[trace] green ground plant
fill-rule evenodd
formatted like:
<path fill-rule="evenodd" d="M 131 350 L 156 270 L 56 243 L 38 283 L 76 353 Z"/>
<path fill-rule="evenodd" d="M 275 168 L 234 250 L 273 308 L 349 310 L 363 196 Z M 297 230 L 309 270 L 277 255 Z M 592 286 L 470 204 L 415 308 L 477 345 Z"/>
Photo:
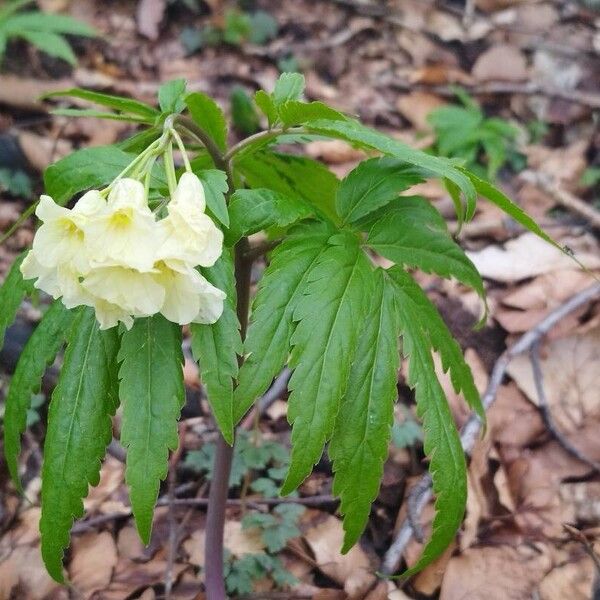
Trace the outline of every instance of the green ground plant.
<path fill-rule="evenodd" d="M 521 225 L 549 243 L 559 247 L 525 212 L 487 181 L 452 160 L 415 150 L 317 101 L 303 101 L 304 77 L 286 72 L 271 91 L 258 90 L 253 99 L 267 128 L 230 147 L 226 117 L 215 101 L 200 92 L 189 93 L 183 80 L 168 82 L 159 89 L 158 108 L 130 99 L 73 88 L 51 96 L 89 100 L 102 109 L 60 109 L 60 114 L 124 120 L 140 126 L 140 132 L 116 145 L 80 149 L 49 167 L 44 174 L 45 192 L 63 206 L 88 189 L 87 201 L 99 202 L 115 224 L 124 228 L 133 213 L 115 213 L 111 203 L 124 184 L 145 190 L 140 210 L 154 228 L 173 216 L 182 180 L 201 182 L 207 210 L 200 221 L 220 230 L 223 246 L 215 263 L 188 273 L 223 296 L 221 317 L 190 325 L 192 347 L 220 435 L 215 445 L 206 532 L 206 587 L 208 600 L 221 600 L 225 594 L 222 536 L 236 426 L 286 364 L 294 371 L 289 382 L 288 419 L 292 427 L 290 460 L 285 468 L 269 478 L 283 495 L 292 494 L 309 475 L 327 446 L 345 531 L 344 553 L 361 537 L 377 494 L 391 436 L 400 360 L 407 361 L 407 384 L 413 388 L 436 498 L 432 536 L 409 576 L 437 558 L 452 540 L 463 519 L 467 491 L 465 458 L 451 412 L 435 371 L 433 353 L 437 354 L 455 389 L 482 419 L 486 418 L 468 364 L 436 308 L 411 275 L 414 269 L 453 279 L 474 290 L 482 299 L 481 323 L 485 317 L 485 287 L 478 271 L 448 231 L 443 217 L 425 198 L 409 194 L 412 185 L 435 176 L 446 184 L 460 223 L 473 217 L 479 195 L 488 199 Z M 121 441 L 127 451 L 126 479 L 139 534 L 145 543 L 149 541 L 155 502 L 168 467 L 168 453 L 178 445 L 177 422 L 184 399 L 181 322 L 150 309 L 130 308 L 119 326 L 100 325 L 102 302 L 82 299 L 78 308 L 67 308 L 67 291 L 59 291 L 22 353 L 6 399 L 4 451 L 10 472 L 18 486 L 20 441 L 32 399 L 46 367 L 67 343 L 62 369 L 50 403 L 42 472 L 41 544 L 44 561 L 53 578 L 63 582 L 62 562 L 73 520 L 83 515 L 83 498 L 98 481 L 101 462 L 112 434 L 112 417 L 119 406 L 122 412 Z M 339 139 L 365 151 L 369 156 L 341 181 L 321 163 L 284 148 L 323 138 Z M 0 290 L 0 340 L 32 287 L 21 271 L 31 267 L 31 257 L 19 256 Z M 290 507 L 248 519 L 278 546 L 292 530 L 290 523 L 281 531 Z M 128 266 L 123 292 L 126 296 L 140 277 L 159 277 L 166 265 L 150 262 L 150 271 Z M 83 217 L 67 210 L 61 222 L 77 244 L 88 244 L 88 232 L 77 225 Z M 264 254 L 268 264 L 251 303 L 250 278 L 253 261 Z M 251 572 L 276 569 L 263 558 L 243 569 Z M 269 242 L 254 247 L 248 237 L 262 230 Z M 179 148 L 185 165 L 175 169 L 172 148 Z M 67 259 L 46 239 L 48 251 L 59 261 Z M 383 256 L 394 265 L 384 270 L 372 257 Z M 275 486 L 262 482 L 261 493 L 272 494 Z M 74 283 L 87 285 L 89 275 L 83 273 Z M 205 210 L 199 194 L 193 210 Z M 102 252 L 113 252 L 107 237 Z M 95 294 L 113 293 L 97 286 Z"/>

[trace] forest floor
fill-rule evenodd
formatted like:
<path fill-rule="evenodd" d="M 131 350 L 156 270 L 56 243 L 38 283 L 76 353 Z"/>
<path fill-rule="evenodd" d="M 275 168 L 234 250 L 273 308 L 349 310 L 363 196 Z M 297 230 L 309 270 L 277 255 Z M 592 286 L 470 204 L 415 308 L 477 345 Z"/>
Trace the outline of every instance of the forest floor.
<path fill-rule="evenodd" d="M 37 0 L 41 10 L 69 13 L 100 31 L 98 39 L 72 38 L 79 65 L 73 68 L 21 42 L 10 42 L 0 73 L 0 231 L 7 231 L 42 189 L 43 168 L 77 147 L 115 143 L 132 129 L 127 123 L 53 116 L 41 93 L 76 86 L 123 94 L 151 102 L 160 83 L 183 76 L 192 89 L 212 94 L 228 112 L 232 90 L 271 89 L 280 71 L 294 69 L 305 73 L 307 99 L 320 99 L 418 148 L 443 147 L 473 128 L 463 158 L 487 173 L 498 166 L 497 183 L 591 271 L 600 272 L 600 8 L 595 0 L 298 0 L 227 2 L 220 0 Z M 476 296 L 455 283 L 424 275 L 420 279 L 462 345 L 480 390 L 491 403 L 485 435 L 470 437 L 469 494 L 464 526 L 441 559 L 407 582 L 380 578 L 414 563 L 423 547 L 404 520 L 420 523 L 426 537 L 434 510 L 431 501 L 419 511 L 426 468 L 413 396 L 400 373 L 396 422 L 382 486 L 361 543 L 344 556 L 340 552 L 343 531 L 331 491 L 331 466 L 324 458 L 291 505 L 274 496 L 290 445 L 286 414 L 285 371 L 264 399 L 258 419 L 245 424 L 236 455 L 226 526 L 228 586 L 234 596 L 262 599 L 313 598 L 318 600 L 436 598 L 444 600 L 586 600 L 600 596 L 600 293 L 586 292 L 596 281 L 565 255 L 522 230 L 492 206 L 480 202 L 474 220 L 463 227 L 459 240 L 485 279 L 491 312 L 483 329 L 473 330 L 479 309 Z M 180 427 L 180 444 L 160 496 L 151 543 L 145 548 L 136 536 L 124 479 L 123 449 L 114 444 L 102 468 L 101 479 L 85 501 L 86 517 L 75 525 L 66 564 L 71 587 L 58 586 L 46 573 L 40 558 L 38 528 L 41 454 L 47 400 L 57 377 L 52 367 L 30 414 L 21 463 L 26 497 L 19 497 L 0 462 L 0 599 L 202 600 L 203 543 L 209 465 L 216 433 L 196 367 L 186 347 L 187 402 Z M 25 304 L 0 356 L 0 408 L 18 354 L 40 314 L 36 306 Z M 305 151 L 343 177 L 363 155 L 340 142 L 313 141 Z M 0 277 L 34 234 L 30 221 L 0 246 Z M 462 106 L 455 87 L 467 92 L 467 108 L 441 133 L 427 116 L 446 105 Z M 429 182 L 415 188 L 451 220 L 453 207 L 442 185 Z M 458 426 L 468 422 L 469 411 L 441 373 Z M 535 343 L 520 353 L 505 353 L 529 332 Z M 270 525 L 247 527 L 248 515 L 271 515 Z M 558 309 L 560 317 L 549 331 L 536 328 Z M 574 311 L 564 303 L 588 293 Z M 283 573 L 294 576 L 282 585 Z"/>

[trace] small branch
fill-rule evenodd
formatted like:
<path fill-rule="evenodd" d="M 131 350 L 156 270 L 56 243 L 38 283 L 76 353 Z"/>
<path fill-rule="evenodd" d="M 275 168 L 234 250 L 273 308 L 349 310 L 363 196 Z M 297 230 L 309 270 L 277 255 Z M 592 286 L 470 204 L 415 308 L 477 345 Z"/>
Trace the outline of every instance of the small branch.
<path fill-rule="evenodd" d="M 250 146 L 261 140 L 266 142 L 283 134 L 308 133 L 304 127 L 291 127 L 289 128 L 275 128 L 259 132 L 246 138 L 235 145 L 224 155 L 224 160 L 230 161 L 238 154 Z"/>
<path fill-rule="evenodd" d="M 593 227 L 600 229 L 600 213 L 589 204 L 568 191 L 560 187 L 558 183 L 549 176 L 543 173 L 536 171 L 528 170 L 521 173 L 519 177 L 525 181 L 534 185 L 550 195 L 554 200 L 567 209 L 578 214 L 588 220 Z"/>
<path fill-rule="evenodd" d="M 244 255 L 244 260 L 253 261 L 263 256 L 268 252 L 274 249 L 281 243 L 282 239 L 277 239 L 273 240 L 269 240 L 251 247 L 248 250 Z"/>
<path fill-rule="evenodd" d="M 543 374 L 540 362 L 540 347 L 538 339 L 530 348 L 530 358 L 532 367 L 535 386 L 542 418 L 547 428 L 565 451 L 600 474 L 600 464 L 590 459 L 586 456 L 577 448 L 570 441 L 558 428 L 552 416 L 545 391 L 543 381 Z"/>
<path fill-rule="evenodd" d="M 530 350 L 532 346 L 545 336 L 554 326 L 564 318 L 584 305 L 600 296 L 600 284 L 594 284 L 571 298 L 552 312 L 532 329 L 526 333 L 510 348 L 501 355 L 494 366 L 487 388 L 482 398 L 482 403 L 486 411 L 492 405 L 510 362 L 516 356 Z M 413 508 L 411 512 L 411 521 L 407 519 L 403 522 L 384 558 L 382 569 L 383 574 L 391 575 L 398 570 L 404 550 L 414 535 L 414 530 L 410 521 L 416 522 L 421 512 L 432 496 L 431 477 L 426 473 L 411 491 L 408 502 Z M 482 425 L 481 421 L 475 413 L 471 415 L 461 430 L 461 441 L 464 451 L 468 454 L 472 451 Z"/>

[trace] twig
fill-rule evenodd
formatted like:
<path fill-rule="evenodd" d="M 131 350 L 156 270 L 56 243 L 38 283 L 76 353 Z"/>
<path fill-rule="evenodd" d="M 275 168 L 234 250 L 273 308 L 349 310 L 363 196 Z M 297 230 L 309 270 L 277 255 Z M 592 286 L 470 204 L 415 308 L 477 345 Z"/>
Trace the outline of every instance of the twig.
<path fill-rule="evenodd" d="M 600 213 L 589 204 L 568 191 L 560 187 L 559 184 L 546 174 L 536 171 L 528 170 L 523 172 L 518 177 L 540 188 L 549 195 L 562 206 L 574 212 L 588 220 L 594 227 L 600 229 Z"/>
<path fill-rule="evenodd" d="M 552 416 L 550 408 L 544 388 L 543 377 L 540 361 L 540 347 L 539 340 L 530 347 L 530 358 L 532 366 L 534 382 L 538 399 L 540 412 L 545 425 L 553 436 L 563 448 L 567 452 L 580 461 L 586 464 L 596 472 L 600 474 L 600 464 L 587 457 L 576 447 L 571 442 L 558 428 Z"/>
<path fill-rule="evenodd" d="M 494 365 L 487 388 L 482 398 L 482 403 L 486 411 L 491 406 L 511 360 L 516 356 L 530 350 L 532 346 L 546 335 L 561 320 L 584 305 L 600 296 L 600 284 L 594 284 L 575 295 L 552 312 L 532 329 L 526 333 L 510 348 L 503 353 Z M 384 574 L 390 575 L 397 571 L 405 548 L 415 534 L 410 521 L 405 519 L 385 555 L 382 568 Z M 407 501 L 414 507 L 411 516 L 412 522 L 416 520 L 432 496 L 431 483 L 424 485 L 427 479 L 431 482 L 429 474 L 425 474 L 411 492 L 415 496 Z M 472 412 L 469 418 L 461 430 L 461 441 L 464 451 L 468 454 L 472 451 L 482 425 L 480 418 Z"/>

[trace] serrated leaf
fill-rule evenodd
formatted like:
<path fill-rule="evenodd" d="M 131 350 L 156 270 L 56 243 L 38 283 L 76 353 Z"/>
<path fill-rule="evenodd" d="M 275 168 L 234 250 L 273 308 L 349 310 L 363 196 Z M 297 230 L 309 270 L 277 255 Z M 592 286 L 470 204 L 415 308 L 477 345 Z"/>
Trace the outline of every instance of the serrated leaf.
<path fill-rule="evenodd" d="M 346 392 L 342 400 L 329 448 L 329 455 L 333 462 L 334 479 L 333 493 L 341 498 L 340 511 L 344 516 L 343 524 L 345 535 L 342 552 L 347 552 L 358 540 L 367 523 L 372 503 L 378 495 L 385 460 L 387 456 L 393 418 L 393 406 L 397 396 L 397 374 L 399 365 L 398 329 L 393 287 L 384 281 L 383 270 L 377 269 L 374 273 L 369 297 L 370 311 L 365 319 L 355 360 L 351 370 Z"/>
<path fill-rule="evenodd" d="M 27 423 L 27 413 L 31 405 L 32 396 L 39 391 L 43 375 L 48 365 L 52 363 L 63 344 L 68 333 L 73 317 L 73 312 L 67 310 L 60 301 L 55 301 L 47 311 L 27 342 L 19 358 L 15 371 L 11 380 L 5 403 L 4 426 L 4 452 L 9 472 L 19 491 L 23 492 L 18 471 L 18 458 L 21 446 L 20 439 L 21 434 L 25 431 Z"/>
<path fill-rule="evenodd" d="M 396 275 L 401 274 L 401 269 L 395 266 L 386 272 L 395 285 L 397 311 L 402 335 L 403 354 L 409 360 L 408 383 L 415 391 L 418 416 L 422 419 L 424 431 L 424 451 L 430 459 L 429 470 L 431 474 L 436 498 L 435 506 L 436 512 L 432 527 L 432 535 L 416 565 L 403 575 L 408 576 L 422 569 L 439 557 L 451 542 L 461 524 L 464 514 L 467 494 L 466 463 L 459 436 L 446 398 L 437 377 L 426 332 L 425 318 L 414 305 L 410 295 L 405 293 L 403 276 L 397 282 Z"/>
<path fill-rule="evenodd" d="M 163 113 L 179 113 L 184 109 L 186 104 L 183 96 L 184 96 L 186 89 L 186 79 L 174 79 L 163 84 L 159 87 L 158 94 L 159 105 Z"/>
<path fill-rule="evenodd" d="M 338 189 L 336 199 L 336 210 L 345 223 L 353 223 L 383 206 L 387 205 L 398 196 L 399 192 L 403 191 L 414 185 L 423 181 L 423 177 L 413 166 L 392 157 L 382 157 L 363 161 L 342 180 Z"/>
<path fill-rule="evenodd" d="M 275 107 L 278 108 L 284 103 L 290 101 L 299 100 L 304 91 L 305 83 L 305 79 L 303 75 L 298 73 L 282 73 L 275 84 L 272 97 Z"/>
<path fill-rule="evenodd" d="M 372 291 L 372 275 L 370 263 L 360 246 L 358 238 L 349 233 L 341 233 L 329 239 L 330 247 L 324 252 L 310 272 L 303 292 L 294 311 L 293 319 L 298 323 L 291 339 L 292 349 L 289 365 L 294 370 L 288 386 L 291 393 L 288 400 L 288 421 L 293 424 L 292 439 L 292 450 L 288 474 L 282 488 L 282 494 L 288 494 L 301 484 L 320 458 L 325 443 L 331 436 L 341 400 L 346 388 L 350 367 L 355 355 L 360 327 L 365 316 L 367 299 Z"/>
<path fill-rule="evenodd" d="M 83 117 L 103 119 L 137 123 L 144 123 L 148 122 L 145 118 L 132 115 L 128 115 L 101 111 L 92 109 L 72 109 L 69 108 L 65 109 L 55 109 L 50 111 L 52 115 L 72 117 Z"/>
<path fill-rule="evenodd" d="M 120 363 L 119 374 L 120 383 L 119 392 L 123 408 L 123 418 L 121 432 L 121 442 L 127 451 L 126 481 L 129 487 L 132 508 L 139 534 L 144 543 L 149 543 L 153 513 L 161 481 L 167 476 L 169 450 L 175 450 L 179 443 L 177 422 L 185 399 L 182 367 L 181 328 L 160 315 L 137 320 L 131 329 L 123 334 L 118 358 Z"/>
<path fill-rule="evenodd" d="M 46 192 L 59 204 L 64 204 L 76 194 L 87 189 L 98 188 L 110 182 L 122 172 L 136 156 L 110 145 L 81 149 L 71 154 L 49 166 L 44 173 L 44 184 Z M 167 184 L 161 171 L 154 165 L 151 187 L 165 188 Z"/>
<path fill-rule="evenodd" d="M 243 175 L 250 188 L 267 188 L 288 196 L 299 196 L 311 205 L 321 216 L 334 222 L 338 221 L 335 209 L 335 196 L 339 182 L 334 174 L 330 171 L 320 162 L 304 157 L 267 151 L 261 151 L 251 155 L 247 155 L 236 162 L 236 168 Z"/>
<path fill-rule="evenodd" d="M 254 105 L 244 88 L 237 86 L 232 91 L 230 95 L 231 111 L 232 120 L 235 128 L 242 134 L 246 136 L 256 133 L 260 128 L 260 121 Z"/>
<path fill-rule="evenodd" d="M 11 16 L 9 20 L 5 22 L 6 31 L 10 33 L 21 33 L 24 31 L 47 32 L 59 34 L 64 34 L 77 35 L 87 37 L 95 37 L 98 33 L 87 24 L 66 15 L 55 14 L 37 11 L 30 11 Z"/>
<path fill-rule="evenodd" d="M 234 432 L 233 409 L 233 383 L 238 373 L 238 358 L 242 353 L 242 343 L 240 335 L 240 326 L 236 312 L 236 295 L 233 262 L 230 252 L 225 251 L 213 267 L 201 269 L 202 274 L 214 285 L 225 292 L 227 296 L 224 306 L 224 312 L 217 322 L 211 325 L 201 324 L 191 324 L 193 358 L 199 362 L 202 380 L 206 388 L 209 403 L 218 426 L 227 442 L 232 445 Z"/>
<path fill-rule="evenodd" d="M 233 246 L 240 238 L 274 226 L 285 227 L 302 219 L 309 217 L 312 213 L 311 207 L 297 196 L 288 196 L 263 187 L 256 189 L 239 189 L 231 196 L 229 204 L 230 227 L 225 236 L 226 243 Z"/>
<path fill-rule="evenodd" d="M 343 114 L 328 106 L 324 103 L 320 101 L 315 101 L 308 103 L 295 100 L 289 100 L 282 103 L 278 108 L 279 118 L 284 126 L 300 125 L 312 121 L 319 119 L 345 120 L 348 118 Z"/>
<path fill-rule="evenodd" d="M 87 496 L 89 485 L 98 485 L 101 461 L 112 436 L 111 418 L 118 404 L 115 373 L 118 336 L 116 328 L 100 332 L 93 309 L 86 308 L 79 311 L 74 321 L 58 383 L 54 391 L 50 405 L 42 471 L 42 509 L 40 523 L 42 557 L 49 573 L 56 581 L 63 582 L 62 561 L 64 550 L 69 544 L 69 534 L 74 519 L 82 516 L 84 509 L 82 499 Z"/>
<path fill-rule="evenodd" d="M 198 92 L 194 92 L 186 95 L 185 102 L 192 118 L 211 138 L 221 151 L 225 150 L 227 139 L 227 123 L 222 110 L 214 100 L 205 94 Z"/>
<path fill-rule="evenodd" d="M 71 47 L 62 35 L 48 31 L 20 31 L 17 35 L 30 43 L 43 52 L 53 57 L 61 59 L 74 66 L 78 61 Z"/>
<path fill-rule="evenodd" d="M 415 196 L 411 197 L 406 196 L 388 210 L 383 217 L 375 223 L 368 235 L 368 244 L 381 255 L 397 263 L 412 266 L 428 273 L 433 273 L 446 278 L 452 277 L 475 290 L 482 299 L 486 295 L 481 278 L 476 268 L 460 247 L 456 244 L 448 233 L 445 221 L 436 209 L 424 198 Z"/>
<path fill-rule="evenodd" d="M 270 128 L 277 119 L 277 110 L 270 94 L 269 94 L 263 90 L 258 90 L 254 96 L 254 100 L 257 106 L 263 113 L 267 118 L 269 126 Z"/>
<path fill-rule="evenodd" d="M 471 409 L 475 410 L 482 420 L 485 421 L 485 411 L 482 405 L 479 393 L 474 382 L 472 371 L 465 361 L 462 350 L 445 323 L 436 307 L 410 275 L 401 269 L 393 268 L 394 282 L 402 288 L 405 300 L 409 297 L 415 311 L 420 314 L 424 332 L 428 337 L 431 346 L 441 357 L 443 372 L 449 372 L 454 390 L 458 393 L 463 393 L 464 397 Z"/>
<path fill-rule="evenodd" d="M 362 147 L 375 149 L 421 168 L 426 169 L 439 176 L 447 178 L 454 182 L 462 192 L 466 200 L 465 218 L 469 219 L 473 216 L 475 209 L 476 196 L 474 187 L 470 179 L 447 159 L 436 157 L 408 146 L 375 130 L 371 129 L 352 119 L 348 119 L 344 121 L 334 120 L 322 120 L 312 121 L 305 126 L 310 131 L 341 139 L 358 145 Z"/>
<path fill-rule="evenodd" d="M 152 123 L 160 114 L 156 109 L 146 104 L 133 99 L 96 92 L 78 88 L 67 89 L 53 92 L 45 95 L 44 98 L 67 97 L 71 97 L 86 100 L 99 105 L 108 107 L 124 113 L 130 113 L 144 118 L 148 123 Z"/>
<path fill-rule="evenodd" d="M 24 297 L 32 288 L 31 282 L 23 279 L 20 269 L 21 264 L 28 252 L 24 252 L 15 259 L 7 276 L 0 288 L 0 349 L 3 347 L 5 334 L 7 329 L 14 321 L 18 310 Z"/>
<path fill-rule="evenodd" d="M 226 227 L 229 227 L 230 223 L 229 215 L 226 202 L 226 194 L 229 189 L 226 172 L 216 169 L 206 169 L 194 172 L 202 182 L 205 194 L 206 204 L 215 217 Z"/>
<path fill-rule="evenodd" d="M 289 353 L 290 339 L 293 329 L 293 314 L 298 301 L 306 286 L 308 276 L 321 255 L 328 248 L 327 241 L 334 231 L 322 222 L 298 226 L 272 253 L 270 262 L 259 283 L 258 291 L 253 304 L 250 323 L 244 346 L 244 352 L 247 356 L 238 376 L 238 385 L 234 393 L 234 422 L 238 422 L 256 399 L 265 391 L 286 362 Z"/>

